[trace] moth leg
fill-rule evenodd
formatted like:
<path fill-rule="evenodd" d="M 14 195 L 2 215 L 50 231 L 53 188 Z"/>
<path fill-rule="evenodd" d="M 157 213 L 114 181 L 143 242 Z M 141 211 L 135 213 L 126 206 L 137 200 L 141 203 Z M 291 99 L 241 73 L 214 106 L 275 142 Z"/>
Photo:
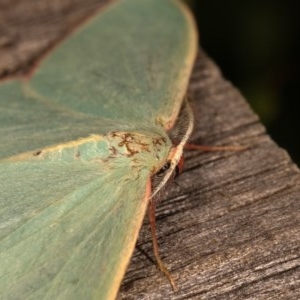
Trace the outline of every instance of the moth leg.
<path fill-rule="evenodd" d="M 216 146 L 200 145 L 192 144 L 188 143 L 184 145 L 184 149 L 189 150 L 196 150 L 208 152 L 213 151 L 240 151 L 244 150 L 248 148 L 247 146 Z"/>
<path fill-rule="evenodd" d="M 156 221 L 155 212 L 156 208 L 155 201 L 156 200 L 150 199 L 148 211 L 148 215 L 151 229 L 152 240 L 153 250 L 159 270 L 166 276 L 170 283 L 174 291 L 178 291 L 178 288 L 171 274 L 164 264 L 159 254 L 159 249 L 156 232 Z"/>

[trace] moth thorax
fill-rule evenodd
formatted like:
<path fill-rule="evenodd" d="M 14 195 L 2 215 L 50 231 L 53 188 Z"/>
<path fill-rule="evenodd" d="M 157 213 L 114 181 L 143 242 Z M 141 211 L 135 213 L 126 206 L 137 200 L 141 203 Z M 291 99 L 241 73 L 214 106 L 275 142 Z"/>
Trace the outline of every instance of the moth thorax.
<path fill-rule="evenodd" d="M 169 151 L 171 147 L 171 143 L 168 137 L 156 133 L 138 132 L 113 132 L 107 137 L 109 142 L 112 155 L 119 156 L 125 156 L 132 159 L 135 165 L 147 166 L 153 172 L 157 171 L 165 161 L 168 155 Z"/>

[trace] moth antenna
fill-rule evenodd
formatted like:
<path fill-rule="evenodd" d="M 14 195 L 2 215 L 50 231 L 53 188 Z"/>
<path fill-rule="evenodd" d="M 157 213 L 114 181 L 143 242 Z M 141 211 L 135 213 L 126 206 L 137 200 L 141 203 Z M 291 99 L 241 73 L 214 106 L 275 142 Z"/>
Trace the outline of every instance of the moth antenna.
<path fill-rule="evenodd" d="M 175 169 L 181 158 L 183 153 L 183 149 L 189 138 L 192 132 L 194 123 L 194 116 L 190 105 L 187 100 L 187 98 L 185 98 L 184 105 L 184 109 L 187 116 L 188 122 L 188 124 L 185 133 L 182 138 L 180 142 L 174 147 L 172 149 L 170 153 L 170 162 L 171 160 L 170 168 L 166 171 L 164 176 L 160 183 L 157 185 L 152 194 L 150 199 L 152 199 L 162 188 L 167 182 Z"/>

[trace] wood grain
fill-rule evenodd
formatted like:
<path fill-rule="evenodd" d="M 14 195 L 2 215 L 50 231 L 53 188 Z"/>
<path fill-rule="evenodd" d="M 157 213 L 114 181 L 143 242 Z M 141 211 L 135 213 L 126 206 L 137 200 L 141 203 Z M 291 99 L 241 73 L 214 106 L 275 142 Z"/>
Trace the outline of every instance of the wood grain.
<path fill-rule="evenodd" d="M 300 204 L 299 199 L 300 181 L 299 170 L 291 161 L 287 153 L 276 145 L 266 133 L 264 128 L 236 88 L 223 78 L 218 68 L 204 53 L 200 51 L 191 82 L 190 87 L 196 119 L 196 126 L 192 139 L 193 143 L 213 145 L 247 145 L 248 149 L 238 152 L 218 152 L 202 153 L 195 151 L 186 154 L 185 171 L 168 190 L 157 211 L 158 233 L 161 253 L 180 289 L 176 294 L 172 291 L 167 281 L 156 269 L 153 263 L 147 256 L 153 259 L 149 229 L 145 221 L 136 249 L 119 294 L 119 299 L 300 299 L 300 293 Z"/>
<path fill-rule="evenodd" d="M 201 49 L 189 88 L 196 119 L 195 129 L 191 140 L 195 143 L 211 145 L 247 145 L 248 149 L 238 152 L 217 152 L 201 153 L 197 151 L 191 151 L 185 154 L 185 168 L 183 173 L 167 190 L 157 210 L 157 224 L 161 255 L 176 280 L 180 290 L 175 294 L 164 276 L 156 269 L 153 259 L 150 231 L 146 219 L 139 238 L 138 243 L 117 299 L 300 299 L 300 176 L 299 171 L 286 152 L 278 147 L 270 138 L 256 116 L 236 88 L 223 78 L 217 66 Z M 100 6 L 108 2 L 103 0 L 66 0 L 62 1 L 0 0 L 0 74 L 2 78 L 26 72 L 49 48 L 69 32 L 80 22 Z"/>
<path fill-rule="evenodd" d="M 0 78 L 27 72 L 37 60 L 52 46 L 64 37 L 77 25 L 94 12 L 110 1 L 108 0 L 58 0 L 54 1 L 42 0 L 0 0 Z"/>

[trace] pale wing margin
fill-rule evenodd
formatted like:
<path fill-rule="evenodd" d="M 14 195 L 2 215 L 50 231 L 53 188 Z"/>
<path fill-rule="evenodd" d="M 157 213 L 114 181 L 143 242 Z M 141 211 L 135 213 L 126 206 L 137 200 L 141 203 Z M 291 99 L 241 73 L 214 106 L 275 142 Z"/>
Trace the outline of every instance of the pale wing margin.
<path fill-rule="evenodd" d="M 134 246 L 147 205 L 147 182 L 149 178 L 149 171 L 142 169 L 137 175 L 127 171 L 130 167 L 128 160 L 122 158 L 103 163 L 74 161 L 62 163 L 53 161 L 45 162 L 22 161 L 16 162 L 3 162 L 0 166 L 0 266 L 0 299 L 114 299 Z"/>

